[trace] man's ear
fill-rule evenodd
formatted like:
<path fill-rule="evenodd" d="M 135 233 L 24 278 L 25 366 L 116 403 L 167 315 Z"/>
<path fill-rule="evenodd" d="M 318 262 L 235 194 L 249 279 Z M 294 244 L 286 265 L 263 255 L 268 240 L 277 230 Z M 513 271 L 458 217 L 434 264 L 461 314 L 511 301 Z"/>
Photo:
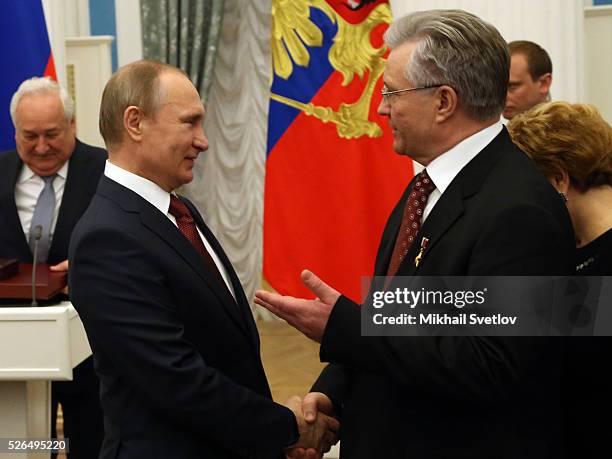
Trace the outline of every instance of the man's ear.
<path fill-rule="evenodd" d="M 437 89 L 438 95 L 438 105 L 436 115 L 436 119 L 439 123 L 445 121 L 449 118 L 454 114 L 458 107 L 458 96 L 456 92 L 451 86 L 444 85 Z"/>
<path fill-rule="evenodd" d="M 74 116 L 71 121 L 69 123 L 69 128 L 72 134 L 76 137 L 76 120 Z"/>
<path fill-rule="evenodd" d="M 135 106 L 128 106 L 124 112 L 123 121 L 125 130 L 127 134 L 133 141 L 138 142 L 142 141 L 142 123 L 144 119 L 144 115 L 142 111 L 139 107 Z"/>
<path fill-rule="evenodd" d="M 546 73 L 538 78 L 539 88 L 540 94 L 541 94 L 544 99 L 548 96 L 552 82 L 552 74 L 550 73 Z"/>

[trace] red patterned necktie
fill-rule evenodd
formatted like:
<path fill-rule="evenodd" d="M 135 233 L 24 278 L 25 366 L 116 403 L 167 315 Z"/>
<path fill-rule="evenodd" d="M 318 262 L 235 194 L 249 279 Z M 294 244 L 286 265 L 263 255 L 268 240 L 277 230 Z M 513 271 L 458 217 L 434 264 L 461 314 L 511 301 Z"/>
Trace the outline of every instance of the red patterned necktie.
<path fill-rule="evenodd" d="M 171 195 L 169 213 L 176 218 L 177 225 L 182 234 L 186 237 L 203 259 L 211 271 L 215 276 L 223 287 L 228 287 L 218 269 L 218 268 L 210 254 L 206 249 L 199 234 L 194 220 L 187 206 L 179 199 L 175 195 Z"/>
<path fill-rule="evenodd" d="M 414 185 L 408 198 L 405 205 L 403 217 L 387 272 L 387 276 L 394 276 L 417 236 L 420 228 L 423 214 L 429 196 L 436 187 L 429 177 L 425 169 L 416 177 Z"/>

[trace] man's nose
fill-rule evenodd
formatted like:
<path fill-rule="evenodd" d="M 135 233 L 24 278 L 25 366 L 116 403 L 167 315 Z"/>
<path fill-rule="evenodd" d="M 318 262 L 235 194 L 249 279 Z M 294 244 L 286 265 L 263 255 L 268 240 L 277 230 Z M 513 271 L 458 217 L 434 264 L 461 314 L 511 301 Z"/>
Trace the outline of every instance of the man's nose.
<path fill-rule="evenodd" d="M 193 146 L 199 150 L 202 151 L 206 151 L 209 147 L 209 142 L 206 136 L 202 126 L 201 125 L 198 131 L 197 131 L 195 136 L 194 137 Z"/>
<path fill-rule="evenodd" d="M 49 150 L 49 146 L 45 137 L 43 136 L 39 136 L 37 140 L 36 146 L 35 149 L 36 153 L 40 154 L 44 154 L 45 153 Z"/>
<path fill-rule="evenodd" d="M 382 116 L 388 116 L 390 113 L 390 106 L 388 102 L 386 102 L 384 97 L 381 99 L 377 109 L 377 113 Z"/>

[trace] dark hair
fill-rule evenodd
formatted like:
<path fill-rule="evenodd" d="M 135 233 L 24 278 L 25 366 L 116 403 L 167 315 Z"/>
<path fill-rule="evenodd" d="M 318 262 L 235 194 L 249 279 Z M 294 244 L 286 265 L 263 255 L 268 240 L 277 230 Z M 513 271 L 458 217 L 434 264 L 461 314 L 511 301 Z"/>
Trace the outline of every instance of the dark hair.
<path fill-rule="evenodd" d="M 520 54 L 525 56 L 527 61 L 528 70 L 533 81 L 535 81 L 543 75 L 548 73 L 552 73 L 552 62 L 547 52 L 539 45 L 530 41 L 522 40 L 510 42 L 508 45 L 510 51 L 510 55 Z"/>

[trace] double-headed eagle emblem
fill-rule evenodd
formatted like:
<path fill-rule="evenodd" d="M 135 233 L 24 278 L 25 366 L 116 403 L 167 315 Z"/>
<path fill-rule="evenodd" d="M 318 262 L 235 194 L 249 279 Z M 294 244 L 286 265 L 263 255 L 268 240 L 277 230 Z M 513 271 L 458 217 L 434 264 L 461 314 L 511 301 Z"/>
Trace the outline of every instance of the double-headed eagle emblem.
<path fill-rule="evenodd" d="M 386 47 L 375 48 L 371 41 L 372 30 L 380 24 L 389 24 L 391 20 L 391 11 L 388 3 L 383 3 L 374 8 L 363 22 L 356 24 L 349 23 L 324 0 L 273 0 L 272 5 L 273 24 L 272 29 L 272 60 L 274 75 L 288 80 L 294 69 L 294 64 L 303 67 L 308 67 L 310 59 L 309 47 L 323 46 L 323 33 L 310 18 L 310 8 L 319 9 L 328 16 L 332 23 L 337 24 L 337 30 L 329 55 L 329 60 L 333 68 L 340 72 L 343 77 L 342 85 L 346 86 L 352 82 L 356 74 L 360 79 L 368 72 L 368 79 L 360 98 L 352 103 L 341 103 L 337 111 L 329 107 L 300 102 L 277 94 L 272 94 L 272 99 L 302 111 L 307 115 L 315 117 L 325 123 L 330 122 L 335 123 L 339 137 L 349 139 L 358 138 L 363 136 L 378 137 L 382 135 L 382 130 L 378 124 L 368 119 L 374 88 L 384 69 L 384 58 Z M 352 0 L 347 3 L 346 7 L 356 10 L 362 7 L 366 2 Z"/>

